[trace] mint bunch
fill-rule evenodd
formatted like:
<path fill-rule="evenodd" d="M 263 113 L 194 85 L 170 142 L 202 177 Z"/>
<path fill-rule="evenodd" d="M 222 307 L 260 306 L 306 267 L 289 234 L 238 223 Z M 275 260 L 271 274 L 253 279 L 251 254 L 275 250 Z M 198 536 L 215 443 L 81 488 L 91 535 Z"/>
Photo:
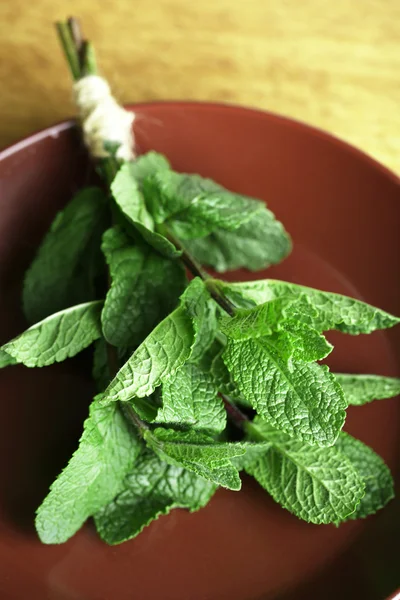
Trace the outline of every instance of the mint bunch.
<path fill-rule="evenodd" d="M 241 471 L 251 475 L 283 507 L 309 523 L 337 523 L 375 513 L 393 497 L 393 482 L 388 468 L 372 449 L 342 431 L 348 407 L 400 394 L 400 379 L 368 375 L 333 374 L 320 362 L 334 350 L 323 333 L 333 329 L 353 336 L 395 326 L 400 319 L 358 300 L 273 279 L 231 284 L 210 276 L 202 265 L 221 271 L 243 267 L 253 271 L 277 263 L 289 253 L 292 243 L 284 228 L 262 202 L 231 192 L 209 179 L 173 171 L 165 157 L 152 151 L 130 163 L 124 163 L 108 181 L 110 193 L 94 186 L 80 191 L 55 219 L 24 279 L 23 306 L 31 327 L 0 349 L 0 367 L 20 363 L 28 367 L 44 367 L 71 357 L 92 346 L 93 376 L 98 392 L 91 405 L 79 446 L 37 510 L 36 528 L 44 543 L 63 543 L 92 516 L 100 536 L 111 545 L 136 537 L 151 521 L 179 506 L 194 512 L 207 504 L 219 486 L 238 491 L 241 486 Z"/>

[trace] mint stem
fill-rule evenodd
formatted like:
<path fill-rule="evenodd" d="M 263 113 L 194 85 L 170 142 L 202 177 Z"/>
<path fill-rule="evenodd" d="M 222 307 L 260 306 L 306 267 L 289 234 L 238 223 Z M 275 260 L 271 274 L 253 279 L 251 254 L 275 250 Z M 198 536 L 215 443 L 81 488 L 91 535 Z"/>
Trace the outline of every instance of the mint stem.
<path fill-rule="evenodd" d="M 143 437 L 145 431 L 149 429 L 148 425 L 139 417 L 132 407 L 132 406 L 125 402 L 119 402 L 120 408 L 124 415 L 126 419 L 132 423 L 139 431 Z"/>
<path fill-rule="evenodd" d="M 70 37 L 73 43 L 74 49 L 77 55 L 79 68 L 80 73 L 83 69 L 84 59 L 83 49 L 84 42 L 82 32 L 79 21 L 74 17 L 69 17 L 67 20 L 67 26 L 69 30 Z"/>
<path fill-rule="evenodd" d="M 222 398 L 226 412 L 232 423 L 240 429 L 243 430 L 249 420 L 247 416 L 243 413 L 240 410 L 237 406 L 230 401 L 228 397 L 223 394 L 220 394 L 221 399 Z"/>
<path fill-rule="evenodd" d="M 249 438 L 254 442 L 263 442 L 267 441 L 267 438 L 263 435 L 255 424 L 249 420 L 244 424 L 244 429 Z"/>
<path fill-rule="evenodd" d="M 62 47 L 73 78 L 76 82 L 81 76 L 80 61 L 69 23 L 57 22 L 56 25 L 57 30 Z"/>
<path fill-rule="evenodd" d="M 58 22 L 56 26 L 72 76 L 75 81 L 86 75 L 93 74 L 97 74 L 97 69 L 93 47 L 88 41 L 84 40 L 79 22 L 76 18 L 70 17 L 67 22 Z M 148 429 L 147 423 L 143 422 L 130 405 L 120 402 L 119 407 L 126 419 L 136 427 L 143 434 L 144 430 Z M 100 170 L 107 184 L 110 185 L 118 170 L 118 166 L 114 158 L 101 160 L 100 166 Z M 108 366 L 111 379 L 113 379 L 119 370 L 119 364 L 117 348 L 108 343 L 106 345 Z M 111 283 L 109 276 L 109 288 Z"/>
<path fill-rule="evenodd" d="M 135 426 L 142 433 L 148 428 L 147 424 L 143 421 L 139 417 L 131 406 L 126 403 L 119 402 L 119 407 L 123 414 L 125 418 Z M 113 379 L 119 370 L 119 363 L 117 349 L 115 346 L 113 346 L 107 342 L 106 345 L 108 366 L 111 379 Z"/>
<path fill-rule="evenodd" d="M 229 316 L 233 317 L 235 314 L 236 308 L 234 304 L 219 290 L 214 279 L 210 277 L 205 283 L 208 290 L 210 294 L 213 298 Z"/>
<path fill-rule="evenodd" d="M 168 239 L 176 248 L 182 252 L 181 259 L 184 264 L 191 273 L 196 277 L 200 277 L 205 283 L 210 294 L 223 310 L 230 316 L 234 316 L 236 308 L 232 302 L 226 297 L 218 287 L 214 279 L 187 250 L 183 244 L 172 233 L 165 224 L 156 226 L 157 231 Z"/>
<path fill-rule="evenodd" d="M 78 20 L 72 17 L 65 23 L 57 23 L 57 28 L 59 35 L 72 76 L 76 80 L 87 74 L 97 74 L 97 68 L 93 48 L 91 44 L 84 40 Z M 217 286 L 212 278 L 164 224 L 156 226 L 157 231 L 169 239 L 174 244 L 176 248 L 182 252 L 181 260 L 192 274 L 201 278 L 205 283 L 210 294 L 223 310 L 230 316 L 234 316 L 236 308 Z M 115 159 L 110 158 L 101 161 L 100 167 L 100 171 L 106 181 L 107 185 L 110 185 L 115 176 L 118 169 L 118 165 Z"/>
<path fill-rule="evenodd" d="M 84 40 L 79 22 L 76 18 L 70 17 L 66 23 L 58 22 L 56 26 L 72 76 L 75 81 L 88 74 L 97 74 L 97 69 L 94 50 L 92 46 L 88 41 Z M 185 266 L 195 277 L 199 277 L 204 281 L 211 296 L 229 316 L 234 316 L 236 307 L 221 291 L 214 280 L 164 224 L 157 226 L 157 230 L 174 244 L 176 248 L 182 252 L 181 259 Z M 109 187 L 118 170 L 119 165 L 113 157 L 100 161 L 99 170 L 107 185 Z M 243 429 L 243 424 L 248 418 L 224 396 L 222 396 L 226 411 L 231 419 L 239 428 Z M 141 433 L 148 428 L 147 424 L 141 419 L 130 405 L 120 403 L 120 407 L 126 418 L 138 428 Z M 114 378 L 119 369 L 117 349 L 107 342 L 107 357 L 111 379 Z M 109 277 L 109 287 L 111 282 Z"/>

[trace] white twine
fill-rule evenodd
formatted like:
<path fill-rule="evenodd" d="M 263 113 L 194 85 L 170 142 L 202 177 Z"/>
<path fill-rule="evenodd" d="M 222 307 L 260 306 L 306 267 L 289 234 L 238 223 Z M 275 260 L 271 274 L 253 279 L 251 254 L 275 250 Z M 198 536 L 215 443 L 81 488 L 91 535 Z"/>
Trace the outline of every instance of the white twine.
<path fill-rule="evenodd" d="M 121 107 L 112 95 L 108 84 L 102 77 L 95 75 L 88 75 L 77 81 L 74 85 L 74 95 L 79 110 L 85 142 L 93 157 L 100 158 L 108 157 L 112 154 L 104 146 L 106 142 L 119 145 L 115 156 L 121 160 L 128 161 L 135 158 L 132 125 L 135 118 L 134 113 L 128 111 Z"/>

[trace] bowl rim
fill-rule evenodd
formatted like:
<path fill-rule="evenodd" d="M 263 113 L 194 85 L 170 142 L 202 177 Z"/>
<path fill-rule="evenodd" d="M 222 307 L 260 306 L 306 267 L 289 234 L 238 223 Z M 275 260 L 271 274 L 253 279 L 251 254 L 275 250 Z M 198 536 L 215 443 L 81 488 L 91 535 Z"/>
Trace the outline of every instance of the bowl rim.
<path fill-rule="evenodd" d="M 400 185 L 400 176 L 364 151 L 337 136 L 318 127 L 294 118 L 263 109 L 231 103 L 199 101 L 195 100 L 159 100 L 145 102 L 125 103 L 124 107 L 130 111 L 140 113 L 140 110 L 155 110 L 161 106 L 170 110 L 195 108 L 207 111 L 230 111 L 256 118 L 271 120 L 296 129 L 307 130 L 310 134 L 327 142 L 339 146 L 349 154 L 359 159 L 385 176 L 395 184 Z M 60 132 L 76 127 L 77 121 L 73 118 L 68 118 L 47 127 L 39 129 L 30 134 L 19 139 L 0 150 L 0 161 L 8 157 L 22 149 L 35 143 L 47 137 L 57 137 Z"/>

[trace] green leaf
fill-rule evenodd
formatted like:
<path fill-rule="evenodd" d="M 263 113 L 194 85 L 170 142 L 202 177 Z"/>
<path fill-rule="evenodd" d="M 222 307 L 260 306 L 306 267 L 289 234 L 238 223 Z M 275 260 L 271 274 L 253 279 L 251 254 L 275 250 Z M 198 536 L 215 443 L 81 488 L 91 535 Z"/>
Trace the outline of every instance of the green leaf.
<path fill-rule="evenodd" d="M 322 291 L 277 280 L 261 280 L 257 281 L 229 284 L 218 282 L 228 297 L 232 291 L 235 295 L 240 294 L 255 303 L 259 304 L 282 297 L 298 297 L 305 294 L 318 313 L 309 324 L 319 331 L 326 331 L 332 329 L 337 329 L 345 333 L 353 334 L 370 333 L 375 330 L 389 328 L 400 323 L 400 319 L 361 301 L 334 293 Z"/>
<path fill-rule="evenodd" d="M 374 400 L 384 399 L 396 396 L 400 394 L 400 378 L 377 376 L 379 375 L 360 375 L 336 374 L 336 379 L 342 387 L 348 404 L 358 406 L 368 403 Z"/>
<path fill-rule="evenodd" d="M 92 372 L 92 376 L 96 384 L 96 388 L 99 393 L 104 391 L 109 384 L 111 379 L 108 364 L 107 350 L 107 346 L 104 338 L 97 340 L 94 344 L 93 361 Z"/>
<path fill-rule="evenodd" d="M 342 391 L 333 374 L 324 366 L 288 358 L 292 349 L 292 344 L 285 334 L 279 333 L 274 335 L 240 342 L 229 339 L 223 357 L 225 363 L 242 395 L 248 400 L 256 411 L 276 428 L 296 438 L 312 445 L 329 446 L 334 443 L 344 423 L 346 403 Z"/>
<path fill-rule="evenodd" d="M 317 524 L 337 523 L 345 519 L 356 510 L 364 493 L 364 483 L 351 463 L 334 447 L 318 448 L 309 446 L 277 431 L 260 419 L 256 419 L 250 430 L 255 427 L 258 436 L 261 435 L 272 444 L 266 454 L 245 468 L 271 495 L 282 506 L 303 520 Z"/>
<path fill-rule="evenodd" d="M 133 219 L 138 221 L 150 229 L 154 230 L 154 222 L 150 214 L 147 209 L 142 193 L 143 183 L 146 178 L 160 171 L 169 170 L 170 166 L 166 157 L 153 151 L 140 156 L 134 161 L 124 163 L 120 168 L 112 184 L 112 193 L 118 196 L 118 202 L 123 211 L 130 215 Z"/>
<path fill-rule="evenodd" d="M 281 324 L 281 328 L 286 334 L 286 338 L 289 343 L 287 346 L 287 360 L 292 357 L 296 360 L 301 360 L 305 362 L 310 362 L 324 359 L 332 352 L 333 347 L 326 339 L 326 338 L 313 328 L 300 321 L 288 321 Z"/>
<path fill-rule="evenodd" d="M 186 279 L 184 270 L 180 263 L 167 259 L 155 252 L 148 246 L 132 246 L 131 241 L 125 233 L 115 226 L 104 234 L 102 248 L 110 269 L 112 284 L 106 298 L 102 314 L 103 333 L 108 342 L 118 347 L 138 346 L 145 337 L 149 334 L 156 324 L 174 309 L 177 305 L 186 283 Z"/>
<path fill-rule="evenodd" d="M 365 518 L 367 516 L 375 513 L 386 505 L 394 496 L 394 486 L 392 477 L 389 469 L 380 456 L 377 455 L 371 448 L 344 432 L 342 432 L 339 437 L 334 447 L 343 454 L 353 465 L 365 483 L 365 494 L 355 512 L 350 515 L 349 519 Z"/>
<path fill-rule="evenodd" d="M 236 385 L 230 373 L 223 360 L 222 356 L 225 348 L 220 346 L 220 349 L 211 362 L 210 371 L 219 392 L 235 399 L 242 398 L 241 392 Z M 245 401 L 246 405 L 251 405 Z"/>
<path fill-rule="evenodd" d="M 102 338 L 94 342 L 93 362 L 92 371 L 92 376 L 96 384 L 98 392 L 104 392 L 104 391 L 111 381 L 110 368 L 108 360 L 107 344 L 104 338 Z M 116 349 L 118 360 L 118 364 L 122 366 L 122 365 L 133 352 L 127 348 L 118 348 Z"/>
<path fill-rule="evenodd" d="M 98 275 L 88 266 L 93 265 L 97 268 L 100 251 L 100 238 L 105 227 L 106 209 L 106 196 L 100 188 L 90 187 L 78 192 L 62 211 L 58 213 L 42 242 L 35 258 L 25 275 L 23 294 L 23 303 L 25 315 L 30 323 L 35 323 L 54 313 L 73 305 L 96 299 L 93 279 Z"/>
<path fill-rule="evenodd" d="M 42 542 L 50 544 L 63 543 L 73 535 L 89 517 L 96 513 L 113 499 L 123 487 L 124 478 L 131 469 L 140 450 L 140 444 L 133 430 L 122 416 L 117 405 L 102 408 L 96 400 L 90 406 L 90 415 L 84 424 L 84 431 L 77 449 L 66 467 L 51 486 L 49 493 L 37 511 L 36 528 Z"/>
<path fill-rule="evenodd" d="M 117 204 L 129 222 L 133 224 L 135 228 L 149 245 L 168 258 L 175 258 L 180 256 L 181 252 L 177 250 L 173 244 L 160 234 L 154 231 L 154 222 L 152 216 L 148 211 L 140 187 L 140 181 L 143 171 L 135 166 L 136 162 L 129 162 L 122 165 L 111 185 L 111 190 Z"/>
<path fill-rule="evenodd" d="M 195 334 L 195 341 L 191 355 L 191 361 L 195 362 L 199 360 L 209 348 L 213 342 L 217 333 L 218 325 L 216 313 L 216 303 L 211 297 L 203 281 L 198 276 L 192 280 L 182 296 L 182 303 L 190 317 L 192 318 Z"/>
<path fill-rule="evenodd" d="M 169 226 L 180 239 L 191 239 L 205 236 L 217 229 L 232 231 L 248 221 L 252 216 L 263 208 L 263 204 L 256 200 L 229 191 L 212 181 L 198 175 L 184 174 L 164 170 L 155 174 L 144 181 L 144 193 L 147 200 L 151 205 L 151 211 L 159 224 L 169 219 Z"/>
<path fill-rule="evenodd" d="M 250 308 L 238 308 L 233 317 L 223 316 L 219 319 L 220 330 L 227 336 L 235 340 L 246 340 L 270 335 L 280 330 L 282 323 L 290 320 L 294 320 L 298 317 L 297 302 L 297 298 L 286 298 L 284 297 L 266 302 L 258 306 Z"/>
<path fill-rule="evenodd" d="M 0 369 L 9 366 L 17 364 L 17 360 L 6 352 L 3 348 L 0 348 Z"/>
<path fill-rule="evenodd" d="M 161 322 L 143 342 L 119 371 L 106 390 L 102 400 L 104 404 L 115 401 L 125 402 L 137 397 L 149 396 L 157 386 L 169 379 L 189 358 L 194 336 L 192 323 L 190 318 L 182 307 L 179 307 Z"/>
<path fill-rule="evenodd" d="M 17 362 L 29 367 L 41 367 L 73 357 L 91 344 L 101 336 L 100 315 L 103 301 L 95 301 L 68 308 L 55 314 L 32 326 L 20 335 L 3 346 L 2 350 L 16 359 Z"/>
<path fill-rule="evenodd" d="M 234 340 L 241 341 L 269 336 L 280 331 L 286 334 L 280 338 L 283 343 L 279 344 L 283 355 L 288 359 L 292 358 L 309 362 L 323 359 L 331 352 L 333 348 L 320 333 L 301 320 L 308 321 L 314 319 L 316 313 L 305 295 L 295 298 L 279 298 L 250 309 L 238 309 L 233 317 L 223 317 L 220 321 L 221 331 L 228 337 Z M 275 338 L 277 343 L 279 338 Z"/>
<path fill-rule="evenodd" d="M 155 420 L 158 412 L 159 404 L 154 402 L 154 394 L 150 396 L 143 398 L 134 398 L 130 404 L 131 406 L 137 414 L 143 421 L 151 423 Z"/>
<path fill-rule="evenodd" d="M 221 399 L 218 395 L 218 390 L 215 385 L 212 375 L 204 371 L 199 367 L 193 364 L 186 364 L 180 369 L 162 386 L 162 394 L 163 406 L 158 412 L 156 419 L 157 423 L 177 424 L 183 426 L 191 426 L 197 429 L 214 433 L 220 433 L 226 426 L 226 413 Z"/>
<path fill-rule="evenodd" d="M 276 220 L 272 212 L 264 208 L 253 215 L 252 218 L 233 232 L 218 230 L 203 238 L 191 240 L 185 244 L 190 253 L 202 264 L 213 267 L 217 272 L 224 272 L 244 267 L 252 271 L 263 269 L 279 262 L 291 252 L 291 239 L 280 222 Z"/>
<path fill-rule="evenodd" d="M 232 464 L 230 459 L 245 453 L 245 445 L 238 443 L 228 443 L 218 442 L 208 435 L 192 431 L 188 432 L 182 432 L 169 429 L 157 428 L 151 432 L 147 431 L 144 436 L 148 444 L 163 460 L 175 466 L 183 467 L 216 484 L 234 490 L 239 490 L 241 486 L 240 478 L 237 470 Z"/>
<path fill-rule="evenodd" d="M 203 356 L 198 364 L 204 370 L 209 371 L 213 378 L 215 385 L 219 392 L 227 397 L 236 404 L 239 404 L 248 408 L 252 408 L 250 402 L 242 396 L 223 360 L 222 357 L 225 347 L 216 337 L 216 339 L 211 347 Z"/>
<path fill-rule="evenodd" d="M 154 231 L 154 222 L 152 217 L 148 211 L 141 191 L 139 182 L 135 175 L 135 162 L 126 162 L 120 168 L 111 185 L 111 191 L 119 207 L 127 218 L 134 224 L 140 224 L 151 231 Z"/>
<path fill-rule="evenodd" d="M 117 544 L 137 536 L 150 522 L 178 507 L 187 508 L 194 512 L 207 504 L 216 490 L 216 486 L 191 472 L 183 468 L 169 465 L 156 456 L 151 450 L 145 449 L 135 463 L 132 472 L 126 477 L 124 490 L 109 504 L 101 509 L 95 516 L 96 527 L 101 537 L 109 544 Z"/>
<path fill-rule="evenodd" d="M 261 459 L 266 456 L 267 452 L 272 446 L 271 442 L 264 440 L 263 441 L 251 443 L 246 443 L 245 446 L 246 450 L 244 454 L 238 457 L 235 457 L 231 459 L 232 464 L 240 471 L 249 468 Z"/>
<path fill-rule="evenodd" d="M 146 178 L 156 173 L 170 170 L 170 165 L 168 159 L 163 155 L 154 151 L 150 151 L 145 154 L 141 155 L 135 159 L 135 161 L 128 163 L 131 177 L 135 179 L 142 188 L 143 183 Z"/>
<path fill-rule="evenodd" d="M 134 224 L 136 228 L 139 232 L 144 240 L 151 246 L 161 254 L 166 257 L 171 259 L 175 259 L 180 257 L 182 253 L 182 250 L 177 250 L 175 246 L 165 237 L 157 232 L 153 232 L 148 229 L 141 224 L 136 222 Z"/>

